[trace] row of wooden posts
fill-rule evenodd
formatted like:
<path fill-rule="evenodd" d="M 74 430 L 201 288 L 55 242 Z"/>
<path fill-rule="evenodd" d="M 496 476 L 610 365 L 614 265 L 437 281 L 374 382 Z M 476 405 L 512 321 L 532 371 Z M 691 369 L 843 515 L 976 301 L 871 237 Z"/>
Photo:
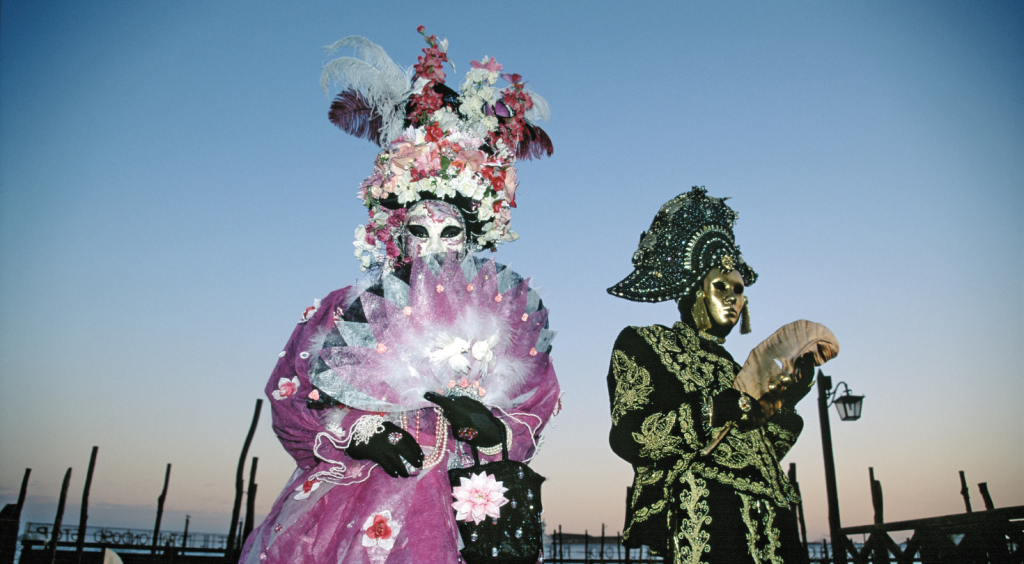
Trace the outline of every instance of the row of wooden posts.
<path fill-rule="evenodd" d="M 262 405 L 262 399 L 257 399 L 252 420 L 240 457 L 236 475 L 235 496 L 226 549 L 227 556 L 236 558 L 241 544 L 254 527 L 255 499 L 257 488 L 255 480 L 258 458 L 252 457 L 246 503 L 246 514 L 244 524 L 238 528 L 244 485 L 243 479 L 245 462 L 257 425 Z M 80 562 L 84 548 L 88 518 L 89 495 L 99 446 L 93 446 L 84 486 L 76 545 L 76 561 Z M 54 562 L 63 521 L 72 468 L 68 468 L 63 480 L 51 539 L 47 545 L 48 555 L 45 561 Z M 162 491 L 157 499 L 157 510 L 152 543 L 152 555 L 157 553 L 163 512 L 167 495 L 172 465 L 167 463 Z M 6 508 L 1 520 L 20 524 L 21 512 L 25 501 L 31 468 L 26 468 L 17 504 Z M 17 528 L 9 543 L 5 534 L 0 549 L 0 563 L 14 561 L 17 544 Z M 188 535 L 189 519 L 186 515 L 183 549 Z"/>
<path fill-rule="evenodd" d="M 237 560 L 243 541 L 254 528 L 256 485 L 255 480 L 258 458 L 252 457 L 247 491 L 244 482 L 244 466 L 260 415 L 262 400 L 257 400 L 251 424 L 242 449 L 236 473 L 235 496 L 224 556 L 229 560 Z M 620 534 L 606 539 L 615 541 L 616 559 L 605 559 L 606 537 L 603 523 L 601 537 L 593 537 L 599 544 L 600 559 L 589 559 L 590 537 L 588 533 L 563 535 L 560 526 L 551 535 L 549 562 L 636 562 L 661 560 L 640 551 L 638 559 L 631 560 L 631 551 L 626 548 L 624 561 L 617 547 L 622 547 Z M 25 501 L 31 469 L 26 468 L 16 506 L 6 506 L 0 514 L 0 564 L 14 561 L 21 510 Z M 94 446 L 91 453 L 83 494 L 74 562 L 81 562 L 85 543 L 88 514 L 89 494 L 99 447 Z M 45 561 L 51 563 L 55 561 L 72 469 L 68 468 L 64 476 L 51 538 L 46 547 Z M 874 525 L 866 528 L 892 528 L 884 524 L 883 503 L 881 483 L 875 479 L 873 468 L 869 468 L 869 482 L 874 512 Z M 150 554 L 155 556 L 158 550 L 162 516 L 168 489 L 171 467 L 168 462 L 163 487 L 157 501 L 157 511 Z M 1008 519 L 1019 519 L 1024 507 L 996 511 L 985 482 L 978 485 L 986 509 L 997 522 Z M 583 560 L 565 558 L 566 537 L 570 546 L 583 543 L 585 555 Z M 964 472 L 960 470 L 961 493 L 968 514 L 972 512 L 969 490 Z M 805 547 L 809 548 L 802 504 L 797 504 L 797 515 L 800 533 Z M 799 493 L 795 464 L 790 463 L 788 477 Z M 240 523 L 240 514 L 243 493 L 247 493 L 245 520 Z M 865 527 L 843 528 L 844 533 L 862 533 Z M 836 555 L 844 561 L 848 547 L 838 547 Z M 186 517 L 182 551 L 187 543 L 189 522 Z M 822 543 L 823 559 L 829 554 L 828 544 Z M 845 545 L 851 544 L 844 534 L 840 540 Z M 13 536 L 7 531 L 13 520 Z"/>

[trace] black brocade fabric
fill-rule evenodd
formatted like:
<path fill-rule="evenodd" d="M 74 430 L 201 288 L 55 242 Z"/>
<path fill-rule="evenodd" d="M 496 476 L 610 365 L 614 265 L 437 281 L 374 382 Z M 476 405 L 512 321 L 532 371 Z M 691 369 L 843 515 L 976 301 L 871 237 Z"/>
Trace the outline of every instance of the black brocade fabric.
<path fill-rule="evenodd" d="M 503 494 L 510 501 L 501 507 L 499 519 L 486 518 L 478 524 L 471 521 L 456 521 L 465 546 L 460 553 L 468 564 L 488 563 L 497 564 L 536 564 L 542 551 L 543 542 L 541 486 L 545 478 L 523 463 L 508 459 L 505 452 L 505 459 L 481 465 L 449 470 L 449 479 L 453 488 L 461 485 L 461 479 L 482 472 L 490 473 L 509 490 Z"/>
<path fill-rule="evenodd" d="M 734 395 L 731 386 L 740 367 L 715 340 L 699 336 L 692 326 L 680 322 L 672 326 L 626 327 L 615 342 L 607 381 L 612 411 L 611 448 L 634 467 L 634 481 L 628 495 L 623 544 L 632 547 L 647 546 L 670 562 L 688 563 L 803 562 L 807 560 L 798 539 L 792 505 L 799 500 L 778 462 L 794 443 L 802 428 L 802 419 L 790 409 L 776 414 L 765 426 L 742 433 L 734 429 L 709 457 L 698 453 L 722 427 L 711 427 L 709 405 L 722 394 Z"/>

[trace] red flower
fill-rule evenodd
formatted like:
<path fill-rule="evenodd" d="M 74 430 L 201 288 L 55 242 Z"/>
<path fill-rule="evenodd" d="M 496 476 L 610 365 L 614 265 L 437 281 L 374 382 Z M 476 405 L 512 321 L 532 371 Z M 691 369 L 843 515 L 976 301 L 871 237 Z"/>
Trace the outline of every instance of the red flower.
<path fill-rule="evenodd" d="M 421 33 L 421 34 L 425 32 L 425 26 L 423 25 L 421 25 L 417 27 L 417 32 Z"/>
<path fill-rule="evenodd" d="M 374 518 L 373 523 L 366 531 L 366 535 L 371 539 L 390 539 L 392 532 L 391 527 L 389 527 L 386 516 L 380 515 L 375 515 Z"/>
<path fill-rule="evenodd" d="M 436 124 L 430 124 L 425 127 L 426 140 L 432 142 L 436 142 L 440 140 L 443 136 L 443 132 L 441 128 Z"/>

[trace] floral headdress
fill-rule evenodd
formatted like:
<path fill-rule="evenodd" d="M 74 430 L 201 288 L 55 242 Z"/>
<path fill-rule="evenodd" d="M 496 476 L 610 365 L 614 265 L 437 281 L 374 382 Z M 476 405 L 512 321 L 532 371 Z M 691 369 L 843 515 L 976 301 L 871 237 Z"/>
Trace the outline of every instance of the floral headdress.
<path fill-rule="evenodd" d="M 350 134 L 373 141 L 383 148 L 377 155 L 373 174 L 362 182 L 356 195 L 369 210 L 369 222 L 356 229 L 355 254 L 365 270 L 377 263 L 388 270 L 411 260 L 403 256 L 398 237 L 404 227 L 407 208 L 422 200 L 442 200 L 456 207 L 463 216 L 472 250 L 495 249 L 497 244 L 519 238 L 509 226 L 517 185 L 515 161 L 553 154 L 550 137 L 534 123 L 549 116 L 546 102 L 527 88 L 519 75 L 502 73 L 503 66 L 489 56 L 473 62 L 458 94 L 444 84 L 447 42 L 425 34 L 423 26 L 418 27 L 428 42 L 416 65 L 406 70 L 395 64 L 379 46 L 362 37 L 349 36 L 328 47 L 328 53 L 343 47 L 353 47 L 355 57 L 336 58 L 325 65 L 320 82 L 326 93 L 332 79 L 346 87 L 333 101 L 328 117 L 337 126 Z M 510 85 L 501 91 L 494 86 L 500 77 Z"/>

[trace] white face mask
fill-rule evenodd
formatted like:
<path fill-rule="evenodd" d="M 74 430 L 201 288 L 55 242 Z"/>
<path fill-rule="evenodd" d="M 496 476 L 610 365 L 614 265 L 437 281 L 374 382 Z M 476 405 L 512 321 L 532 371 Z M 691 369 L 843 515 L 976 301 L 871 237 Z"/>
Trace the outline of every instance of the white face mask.
<path fill-rule="evenodd" d="M 407 213 L 406 227 L 403 232 L 403 252 L 406 257 L 418 257 L 428 254 L 453 252 L 460 254 L 465 250 L 467 240 L 465 227 L 462 217 L 452 205 L 439 201 L 430 200 L 417 203 Z"/>

